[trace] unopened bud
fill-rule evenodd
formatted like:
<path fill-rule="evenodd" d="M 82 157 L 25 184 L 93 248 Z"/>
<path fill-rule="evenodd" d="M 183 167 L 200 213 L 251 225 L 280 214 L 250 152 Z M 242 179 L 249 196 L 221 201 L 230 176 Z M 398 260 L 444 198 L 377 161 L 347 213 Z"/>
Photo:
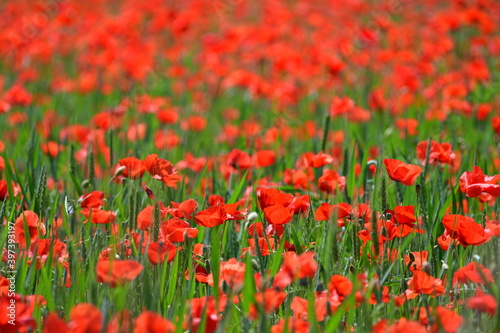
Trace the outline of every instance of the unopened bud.
<path fill-rule="evenodd" d="M 247 220 L 248 222 L 252 222 L 258 218 L 258 214 L 256 212 L 252 212 L 247 215 Z"/>
<path fill-rule="evenodd" d="M 422 271 L 428 274 L 429 275 L 431 275 L 432 267 L 430 263 L 427 262 L 422 265 Z"/>
<path fill-rule="evenodd" d="M 119 167 L 115 170 L 115 174 L 114 174 L 113 178 L 120 176 L 122 173 L 123 175 L 123 173 L 126 168 L 125 166 L 121 166 Z"/>

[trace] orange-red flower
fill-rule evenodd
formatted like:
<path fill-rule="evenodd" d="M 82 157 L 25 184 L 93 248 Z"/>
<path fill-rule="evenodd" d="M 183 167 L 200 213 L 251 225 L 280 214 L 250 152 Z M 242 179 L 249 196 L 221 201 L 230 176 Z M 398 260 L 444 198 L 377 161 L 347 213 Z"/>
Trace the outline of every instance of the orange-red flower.
<path fill-rule="evenodd" d="M 431 165 L 436 163 L 453 165 L 455 161 L 456 154 L 452 150 L 452 145 L 449 143 L 439 143 L 431 140 L 431 144 L 429 158 L 427 155 L 428 145 L 428 141 L 423 141 L 418 144 L 416 148 L 417 152 L 417 156 L 423 163 L 428 159 L 428 161 Z"/>
<path fill-rule="evenodd" d="M 431 276 L 424 272 L 416 270 L 417 271 L 413 271 L 413 277 L 408 281 L 408 285 L 411 291 L 415 293 L 427 294 L 433 297 L 444 294 L 445 290 L 442 280 L 436 278 Z M 408 295 L 408 298 L 411 299 L 411 295 Z"/>
<path fill-rule="evenodd" d="M 227 215 L 225 210 L 223 206 L 212 206 L 195 214 L 195 222 L 200 225 L 211 228 L 224 223 L 227 219 Z"/>
<path fill-rule="evenodd" d="M 174 324 L 168 320 L 156 313 L 151 311 L 143 311 L 136 319 L 134 322 L 134 333 L 168 333 L 175 332 L 176 328 Z"/>
<path fill-rule="evenodd" d="M 122 176 L 126 178 L 138 179 L 142 178 L 145 171 L 145 169 L 144 165 L 142 161 L 134 157 L 130 157 L 123 159 L 119 160 L 119 166 L 117 167 L 124 167 L 123 171 L 122 172 Z"/>
<path fill-rule="evenodd" d="M 475 222 L 473 218 L 457 214 L 452 214 L 444 217 L 442 223 L 445 228 L 447 233 L 454 239 L 456 239 L 459 243 L 465 247 L 469 245 L 480 245 L 489 241 L 491 237 L 491 232 L 487 229 L 485 230 L 481 225 Z"/>
<path fill-rule="evenodd" d="M 176 185 L 180 180 L 177 170 L 172 164 L 172 163 L 167 160 L 160 158 L 155 154 L 147 156 L 144 162 L 145 169 L 150 173 L 150 175 L 154 178 L 163 182 L 166 186 L 171 187 L 176 187 Z"/>
<path fill-rule="evenodd" d="M 400 182 L 405 185 L 410 186 L 414 184 L 417 178 L 423 170 L 421 167 L 414 165 L 405 163 L 401 161 L 394 159 L 384 159 L 384 163 L 389 176 L 392 180 Z"/>
<path fill-rule="evenodd" d="M 18 243 L 20 248 L 24 249 L 27 248 L 27 238 L 30 238 L 30 243 L 35 241 L 39 236 L 39 230 L 43 236 L 45 233 L 45 224 L 40 221 L 38 216 L 34 211 L 26 210 L 20 214 L 16 221 L 14 225 L 15 229 L 16 242 Z M 25 227 L 27 228 L 28 234 L 25 234 Z"/>
<path fill-rule="evenodd" d="M 500 196 L 500 185 L 497 184 L 500 179 L 500 175 L 490 176 L 484 175 L 482 170 L 479 166 L 474 166 L 473 171 L 467 171 L 462 174 L 460 178 L 460 188 L 463 193 L 465 193 L 467 197 L 477 197 L 482 194 L 486 193 L 496 198 L 496 197 Z"/>
<path fill-rule="evenodd" d="M 141 264 L 136 261 L 130 260 L 116 260 L 100 259 L 96 266 L 97 281 L 100 283 L 105 283 L 113 287 L 129 282 L 135 279 L 141 272 L 143 268 Z"/>

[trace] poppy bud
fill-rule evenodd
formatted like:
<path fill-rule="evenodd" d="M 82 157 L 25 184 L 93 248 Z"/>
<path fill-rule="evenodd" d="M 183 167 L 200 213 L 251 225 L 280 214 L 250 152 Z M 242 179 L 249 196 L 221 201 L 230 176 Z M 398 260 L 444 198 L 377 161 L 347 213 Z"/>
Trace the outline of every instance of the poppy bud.
<path fill-rule="evenodd" d="M 422 271 L 428 274 L 429 275 L 431 275 L 432 267 L 430 263 L 427 262 L 422 265 Z"/>
<path fill-rule="evenodd" d="M 247 220 L 248 222 L 252 222 L 258 218 L 258 214 L 256 212 L 252 212 L 247 215 Z"/>
<path fill-rule="evenodd" d="M 260 266 L 258 262 L 254 259 L 251 260 L 253 270 L 255 271 L 259 271 L 260 270 Z"/>
<path fill-rule="evenodd" d="M 125 166 L 121 166 L 119 167 L 115 170 L 115 172 L 113 178 L 115 178 L 123 174 L 123 173 L 126 168 Z"/>

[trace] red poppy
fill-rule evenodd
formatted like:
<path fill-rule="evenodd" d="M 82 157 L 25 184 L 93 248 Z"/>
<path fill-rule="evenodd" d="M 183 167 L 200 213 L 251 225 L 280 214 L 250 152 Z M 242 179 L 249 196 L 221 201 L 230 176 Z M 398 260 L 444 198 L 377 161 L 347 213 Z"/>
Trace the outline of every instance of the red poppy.
<path fill-rule="evenodd" d="M 334 216 L 338 219 L 342 219 L 351 215 L 352 211 L 352 206 L 344 202 L 334 205 L 327 203 L 322 203 L 320 207 L 316 210 L 315 215 L 315 219 L 318 221 L 325 221 L 329 220 Z"/>
<path fill-rule="evenodd" d="M 116 213 L 112 211 L 108 211 L 102 210 L 95 208 L 86 208 L 81 211 L 81 212 L 87 219 L 91 218 L 91 222 L 97 224 L 106 224 L 114 222 L 116 219 Z M 85 224 L 88 220 L 84 222 Z"/>
<path fill-rule="evenodd" d="M 173 323 L 154 312 L 150 311 L 144 311 L 134 320 L 134 333 L 168 333 L 175 332 L 176 327 Z"/>
<path fill-rule="evenodd" d="M 51 312 L 45 319 L 43 323 L 43 333 L 52 333 L 56 332 L 63 333 L 68 332 L 68 324 L 55 313 L 55 312 Z"/>
<path fill-rule="evenodd" d="M 41 148 L 44 153 L 45 154 L 53 158 L 57 157 L 57 156 L 64 148 L 64 146 L 60 145 L 56 142 L 52 141 L 49 141 L 49 142 L 41 144 Z"/>
<path fill-rule="evenodd" d="M 483 292 L 478 289 L 475 295 L 467 300 L 467 307 L 478 311 L 487 313 L 492 316 L 496 315 L 497 305 L 497 301 L 494 296 L 488 294 L 484 294 Z"/>
<path fill-rule="evenodd" d="M 275 164 L 276 158 L 276 154 L 274 151 L 270 150 L 260 150 L 255 153 L 255 165 L 258 167 L 267 167 L 272 165 Z"/>
<path fill-rule="evenodd" d="M 233 149 L 226 157 L 226 165 L 230 166 L 235 169 L 238 170 L 244 170 L 250 168 L 252 164 L 252 161 L 249 155 L 245 152 L 241 150 L 237 149 Z"/>
<path fill-rule="evenodd" d="M 273 312 L 279 308 L 283 303 L 286 298 L 287 294 L 283 291 L 276 288 L 268 288 L 262 292 L 256 293 L 254 296 L 256 304 L 260 306 L 263 310 L 265 314 L 269 314 Z M 259 315 L 256 306 L 252 304 L 249 311 L 249 317 L 253 319 L 257 319 Z"/>
<path fill-rule="evenodd" d="M 421 167 L 414 165 L 405 163 L 401 161 L 394 159 L 384 159 L 384 163 L 389 176 L 392 180 L 400 182 L 405 185 L 410 186 L 414 184 L 416 179 L 421 173 L 423 169 Z"/>
<path fill-rule="evenodd" d="M 80 207 L 83 208 L 98 208 L 102 206 L 104 201 L 104 192 L 94 191 L 93 192 L 86 194 L 82 195 L 79 200 L 80 202 Z"/>
<path fill-rule="evenodd" d="M 100 333 L 102 330 L 102 315 L 100 311 L 94 305 L 85 303 L 79 303 L 72 308 L 70 314 L 70 321 L 68 325 L 69 332 L 88 333 Z"/>
<path fill-rule="evenodd" d="M 462 284 L 466 284 L 470 282 L 480 284 L 485 284 L 484 278 L 488 282 L 494 282 L 494 280 L 491 271 L 480 264 L 475 262 L 472 262 L 467 265 L 459 269 L 454 273 L 453 278 L 453 285 Z"/>
<path fill-rule="evenodd" d="M 490 230 L 486 229 L 486 230 L 479 224 L 475 222 L 473 218 L 464 216 L 457 214 L 451 214 L 453 215 L 448 215 L 443 218 L 442 222 L 446 230 L 451 237 L 456 240 L 465 247 L 469 245 L 473 245 L 475 246 L 480 245 L 489 241 L 491 237 Z"/>
<path fill-rule="evenodd" d="M 148 259 L 152 265 L 156 265 L 167 261 L 167 263 L 173 261 L 177 252 L 177 247 L 173 244 L 169 242 L 163 242 L 155 242 L 149 243 L 148 248 Z"/>
<path fill-rule="evenodd" d="M 429 163 L 432 164 L 438 163 L 445 164 L 454 165 L 456 154 L 452 151 L 452 147 L 450 143 L 439 143 L 431 140 L 430 154 L 428 158 Z M 424 163 L 427 159 L 428 141 L 423 141 L 418 144 L 416 148 L 417 152 L 417 157 Z"/>
<path fill-rule="evenodd" d="M 413 225 L 416 221 L 417 223 L 417 219 L 414 212 L 414 208 L 413 204 L 408 206 L 397 206 L 392 210 L 388 210 L 387 212 L 392 214 L 391 220 L 392 219 L 394 219 L 394 222 L 398 224 L 408 224 Z"/>
<path fill-rule="evenodd" d="M 281 318 L 277 324 L 271 327 L 271 333 L 280 333 L 287 332 L 302 333 L 306 333 L 310 332 L 310 326 L 309 322 L 299 318 L 295 317 L 291 317 L 286 320 Z"/>
<path fill-rule="evenodd" d="M 326 292 L 316 292 L 314 300 L 314 307 L 317 321 L 321 322 L 326 318 L 327 312 L 327 297 Z M 309 316 L 309 304 L 308 300 L 297 296 L 295 296 L 292 301 L 290 307 L 294 312 L 294 316 L 302 319 L 307 320 Z"/>
<path fill-rule="evenodd" d="M 264 213 L 266 219 L 269 223 L 274 224 L 285 224 L 291 221 L 293 215 L 293 211 L 291 205 L 293 201 L 293 195 L 289 194 L 282 193 L 275 189 L 263 189 L 258 193 L 258 197 L 260 206 Z"/>
<path fill-rule="evenodd" d="M 419 294 L 419 293 L 423 294 L 427 294 L 433 297 L 444 294 L 445 290 L 442 280 L 435 278 L 422 271 L 413 271 L 413 276 L 408 282 L 408 286 L 410 290 L 414 293 Z M 407 298 L 412 298 L 411 296 Z"/>
<path fill-rule="evenodd" d="M 180 176 L 179 176 L 176 168 L 167 160 L 159 158 L 157 154 L 152 154 L 147 157 L 144 161 L 144 165 L 146 169 L 150 174 L 154 178 L 163 182 L 166 186 L 171 187 L 176 187 L 176 185 L 180 180 Z"/>
<path fill-rule="evenodd" d="M 118 168 L 122 167 L 124 168 L 121 174 L 126 178 L 138 179 L 142 178 L 145 171 L 145 169 L 144 165 L 142 161 L 134 157 L 130 157 L 123 159 L 119 160 L 119 163 Z"/>
<path fill-rule="evenodd" d="M 340 176 L 337 172 L 329 169 L 325 169 L 322 176 L 318 180 L 318 187 L 321 191 L 329 194 L 332 193 L 336 194 L 337 190 L 342 191 L 345 189 L 346 182 L 346 178 L 344 176 Z"/>
<path fill-rule="evenodd" d="M 29 302 L 28 297 L 23 297 L 18 294 L 9 292 L 8 295 L 0 296 L 0 307 L 2 310 L 0 313 L 0 332 L 11 333 L 36 331 L 37 323 L 33 316 L 33 306 Z"/>
<path fill-rule="evenodd" d="M 211 228 L 224 223 L 227 219 L 227 215 L 225 211 L 223 206 L 213 206 L 206 209 L 195 214 L 195 222 L 200 225 Z"/>
<path fill-rule="evenodd" d="M 116 260 L 100 259 L 96 266 L 97 281 L 100 283 L 105 283 L 113 287 L 129 282 L 135 279 L 141 272 L 143 268 L 141 264 L 136 261 L 130 260 Z"/>
<path fill-rule="evenodd" d="M 139 213 L 137 217 L 137 227 L 142 230 L 145 230 L 149 228 L 152 222 L 153 224 L 155 216 L 154 218 L 155 205 L 150 205 L 145 208 L 140 212 Z M 167 210 L 161 202 L 158 202 L 159 216 L 160 220 L 161 219 L 167 214 Z"/>
<path fill-rule="evenodd" d="M 418 322 L 409 320 L 403 317 L 387 328 L 383 331 L 381 332 L 394 333 L 404 332 L 421 333 L 427 333 L 427 329 L 422 325 Z"/>
<path fill-rule="evenodd" d="M 176 217 L 181 218 L 192 219 L 192 216 L 194 212 L 198 206 L 198 203 L 193 199 L 188 199 L 180 203 L 173 202 L 171 201 L 172 208 L 168 209 L 168 213 Z M 215 204 L 210 203 L 211 206 L 215 206 Z"/>
<path fill-rule="evenodd" d="M 472 173 L 468 171 L 464 172 L 460 178 L 460 188 L 462 192 L 466 194 L 467 197 L 477 197 L 481 195 L 486 193 L 496 198 L 496 197 L 500 196 L 500 185 L 497 184 L 500 179 L 500 175 L 490 176 L 484 175 L 482 170 L 479 166 L 474 166 Z"/>
<path fill-rule="evenodd" d="M 176 242 L 184 242 L 188 238 L 195 238 L 199 231 L 195 228 L 191 228 L 189 223 L 176 217 L 165 221 L 160 224 L 160 235 L 163 241 Z"/>
<path fill-rule="evenodd" d="M 218 302 L 218 308 L 216 308 L 216 302 L 214 296 L 207 296 L 200 298 L 194 298 L 189 301 L 190 314 L 188 318 L 186 318 L 186 326 L 193 332 L 197 332 L 202 322 L 203 318 L 205 318 L 205 328 L 204 333 L 211 333 L 216 331 L 220 317 L 219 312 L 225 308 L 226 302 L 225 298 L 221 298 Z"/>
<path fill-rule="evenodd" d="M 423 266 L 427 264 L 428 264 L 428 251 L 424 250 L 423 251 L 417 252 L 411 252 L 411 255 L 406 255 L 404 256 L 405 264 L 406 266 L 410 265 L 409 268 L 412 271 L 418 270 L 422 270 Z"/>
<path fill-rule="evenodd" d="M 341 275 L 333 275 L 330 280 L 328 285 L 329 299 L 330 304 L 334 307 L 339 306 L 351 293 L 353 289 L 353 284 L 348 278 Z"/>
<path fill-rule="evenodd" d="M 20 214 L 16 221 L 14 225 L 15 229 L 16 242 L 18 243 L 20 248 L 24 249 L 27 248 L 27 238 L 30 238 L 30 243 L 35 241 L 39 236 L 39 230 L 43 236 L 45 233 L 45 226 L 39 219 L 38 215 L 32 211 L 26 210 Z M 25 225 L 28 232 L 28 235 L 25 234 Z"/>

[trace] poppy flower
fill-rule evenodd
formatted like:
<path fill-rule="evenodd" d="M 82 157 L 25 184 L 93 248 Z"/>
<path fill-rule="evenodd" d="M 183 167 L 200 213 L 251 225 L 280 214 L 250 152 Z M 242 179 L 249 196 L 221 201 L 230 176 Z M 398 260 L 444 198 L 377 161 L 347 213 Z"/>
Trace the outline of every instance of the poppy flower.
<path fill-rule="evenodd" d="M 296 295 L 292 300 L 290 307 L 294 312 L 294 316 L 298 317 L 304 320 L 308 320 L 309 310 L 309 303 L 307 299 L 302 298 Z M 323 321 L 326 317 L 327 313 L 327 297 L 326 292 L 316 292 L 314 300 L 314 306 L 316 318 L 319 322 Z"/>
<path fill-rule="evenodd" d="M 198 206 L 198 203 L 193 199 L 188 199 L 180 203 L 173 202 L 171 201 L 172 208 L 168 209 L 168 213 L 174 216 L 175 217 L 181 218 L 192 219 L 192 216 L 194 212 Z M 215 206 L 215 204 L 210 203 L 211 206 Z"/>
<path fill-rule="evenodd" d="M 230 166 L 235 169 L 238 170 L 245 170 L 251 167 L 252 163 L 251 157 L 245 152 L 241 150 L 237 149 L 233 149 L 226 157 L 226 165 Z"/>
<path fill-rule="evenodd" d="M 409 320 L 403 317 L 398 320 L 393 324 L 390 326 L 385 330 L 382 332 L 395 333 L 402 332 L 423 333 L 427 333 L 427 331 L 426 327 L 422 325 L 418 322 Z"/>
<path fill-rule="evenodd" d="M 41 148 L 44 154 L 53 158 L 57 157 L 57 156 L 64 148 L 64 146 L 60 145 L 56 142 L 52 141 L 49 141 L 49 142 L 41 144 Z"/>
<path fill-rule="evenodd" d="M 154 312 L 150 311 L 144 311 L 134 320 L 134 333 L 170 333 L 176 331 L 176 327 L 173 323 Z"/>
<path fill-rule="evenodd" d="M 353 289 L 353 284 L 348 278 L 341 275 L 333 275 L 330 280 L 328 285 L 329 299 L 330 304 L 334 307 L 339 306 L 351 293 Z"/>
<path fill-rule="evenodd" d="M 242 262 L 238 262 L 236 258 L 232 258 L 225 262 L 220 263 L 219 283 L 221 287 L 224 281 L 233 291 L 238 292 L 242 288 L 244 281 L 245 277 L 246 265 Z M 213 274 L 209 274 L 207 279 L 207 283 L 212 286 L 214 286 Z"/>
<path fill-rule="evenodd" d="M 421 173 L 423 169 L 421 167 L 414 165 L 405 163 L 401 161 L 394 159 L 384 159 L 383 163 L 386 167 L 389 176 L 392 180 L 403 183 L 405 185 L 410 186 L 414 184 L 416 179 Z"/>
<path fill-rule="evenodd" d="M 288 169 L 286 169 L 284 173 L 284 182 L 289 185 L 292 185 L 294 188 L 303 190 L 308 188 L 309 186 L 309 179 L 313 180 L 311 176 L 310 178 L 311 173 L 309 171 L 309 174 L 302 170 Z"/>
<path fill-rule="evenodd" d="M 61 333 L 68 332 L 68 324 L 55 313 L 56 312 L 51 312 L 45 319 L 43 322 L 43 333 L 48 333 L 59 332 Z"/>
<path fill-rule="evenodd" d="M 495 315 L 497 308 L 497 301 L 494 296 L 487 294 L 483 293 L 478 288 L 475 295 L 467 300 L 466 305 L 468 308 L 476 310 L 487 313 L 491 316 Z"/>
<path fill-rule="evenodd" d="M 37 323 L 33 315 L 34 306 L 30 303 L 30 299 L 27 297 L 23 297 L 18 294 L 9 292 L 8 295 L 0 296 L 0 306 L 3 310 L 0 314 L 0 332 L 11 333 L 36 331 Z M 40 303 L 38 306 L 42 306 Z"/>
<path fill-rule="evenodd" d="M 212 206 L 195 214 L 195 221 L 198 225 L 202 225 L 202 226 L 211 228 L 224 223 L 227 219 L 227 215 L 224 209 L 224 207 L 220 206 Z"/>
<path fill-rule="evenodd" d="M 190 310 L 189 315 L 185 323 L 188 328 L 193 332 L 198 332 L 199 327 L 202 323 L 203 318 L 205 318 L 205 329 L 204 333 L 211 333 L 217 330 L 218 323 L 221 318 L 219 312 L 223 310 L 226 306 L 226 302 L 225 298 L 219 299 L 218 304 L 218 309 L 216 306 L 216 299 L 212 296 L 206 296 L 199 298 L 194 298 L 188 301 L 188 306 Z"/>
<path fill-rule="evenodd" d="M 414 293 L 428 294 L 432 297 L 444 294 L 445 290 L 442 280 L 436 278 L 422 271 L 413 271 L 413 276 L 408 282 L 408 286 L 410 290 Z"/>
<path fill-rule="evenodd" d="M 114 260 L 100 259 L 96 266 L 97 281 L 100 283 L 105 283 L 109 285 L 113 288 L 119 285 L 129 282 L 133 280 L 142 272 L 143 266 L 136 261 L 130 260 Z"/>
<path fill-rule="evenodd" d="M 0 180 L 0 201 L 3 201 L 8 197 L 9 193 L 8 188 L 8 184 L 6 180 Z M 11 182 L 11 184 L 13 191 L 14 196 L 16 196 L 20 193 L 20 189 L 18 185 L 17 185 L 13 182 Z"/>
<path fill-rule="evenodd" d="M 261 168 L 270 166 L 276 163 L 276 154 L 274 151 L 270 150 L 260 150 L 256 152 L 254 156 L 255 162 L 256 167 L 257 167 Z"/>
<path fill-rule="evenodd" d="M 322 176 L 318 180 L 318 187 L 321 191 L 329 194 L 332 193 L 336 194 L 337 190 L 342 191 L 345 189 L 346 182 L 346 178 L 344 176 L 340 176 L 337 172 L 329 169 L 325 169 Z"/>
<path fill-rule="evenodd" d="M 266 288 L 263 292 L 259 292 L 254 294 L 255 302 L 263 310 L 265 314 L 269 314 L 273 312 L 279 308 L 283 303 L 286 298 L 287 294 L 283 291 L 276 288 Z M 249 312 L 249 317 L 253 319 L 258 319 L 259 313 L 255 305 L 251 304 Z"/>
<path fill-rule="evenodd" d="M 176 168 L 167 160 L 160 158 L 156 154 L 152 154 L 147 157 L 144 161 L 144 165 L 146 169 L 150 174 L 153 178 L 162 181 L 167 187 L 176 187 L 176 185 L 180 180 L 180 176 L 179 176 Z"/>
<path fill-rule="evenodd" d="M 417 152 L 417 156 L 422 162 L 426 162 L 427 158 L 430 164 L 437 164 L 435 163 L 454 165 L 456 154 L 452 150 L 452 145 L 449 143 L 439 143 L 431 140 L 431 144 L 429 157 L 427 157 L 428 141 L 423 141 L 418 144 L 416 148 Z"/>
<path fill-rule="evenodd" d="M 145 230 L 149 228 L 151 224 L 154 220 L 154 217 L 155 205 L 150 205 L 140 211 L 137 217 L 137 227 L 142 230 Z M 161 202 L 158 202 L 158 206 L 160 215 L 159 214 L 160 219 L 164 217 L 167 213 L 167 210 Z"/>
<path fill-rule="evenodd" d="M 293 216 L 293 212 L 290 208 L 279 205 L 275 205 L 267 207 L 263 210 L 266 221 L 272 224 L 285 224 L 290 222 Z"/>
<path fill-rule="evenodd" d="M 79 200 L 81 209 L 82 208 L 98 208 L 102 206 L 104 201 L 104 192 L 94 191 L 93 192 L 86 194 L 82 195 Z"/>
<path fill-rule="evenodd" d="M 148 250 L 148 259 L 152 265 L 156 265 L 167 261 L 167 263 L 171 262 L 174 259 L 177 252 L 177 247 L 173 244 L 169 242 L 163 242 L 155 242 L 149 243 Z"/>
<path fill-rule="evenodd" d="M 320 207 L 316 210 L 315 215 L 315 219 L 318 221 L 325 221 L 330 220 L 330 218 L 334 216 L 338 219 L 342 219 L 351 215 L 352 211 L 352 206 L 343 202 L 335 205 L 328 203 L 322 203 Z"/>
<path fill-rule="evenodd" d="M 488 282 L 494 282 L 494 280 L 491 271 L 480 264 L 475 262 L 472 262 L 467 265 L 459 269 L 454 273 L 453 278 L 453 285 L 462 284 L 466 284 L 470 282 L 480 284 L 485 284 L 484 278 Z"/>
<path fill-rule="evenodd" d="M 411 255 L 406 255 L 404 256 L 405 264 L 406 266 L 410 265 L 409 268 L 412 271 L 418 270 L 422 270 L 422 267 L 428 263 L 427 258 L 428 260 L 428 251 L 424 250 L 420 252 L 411 252 Z"/>
<path fill-rule="evenodd" d="M 116 213 L 112 211 L 108 211 L 102 210 L 95 208 L 86 208 L 81 211 L 81 212 L 87 219 L 91 218 L 91 222 L 97 224 L 105 224 L 114 222 L 116 219 Z M 85 224 L 88 220 L 84 222 Z"/>
<path fill-rule="evenodd" d="M 286 320 L 284 319 L 280 319 L 277 324 L 271 327 L 271 333 L 280 333 L 287 332 L 302 333 L 306 333 L 310 332 L 310 326 L 309 322 L 294 316 Z"/>
<path fill-rule="evenodd" d="M 442 223 L 448 233 L 452 238 L 457 240 L 459 243 L 465 247 L 469 245 L 477 246 L 485 243 L 489 241 L 491 237 L 491 233 L 489 229 L 484 229 L 481 225 L 475 222 L 473 218 L 464 216 L 457 214 L 451 214 L 443 217 Z"/>
<path fill-rule="evenodd" d="M 466 194 L 466 196 L 474 198 L 486 193 L 496 198 L 496 197 L 500 196 L 500 185 L 497 184 L 500 179 L 500 175 L 490 176 L 484 175 L 482 169 L 475 165 L 472 172 L 467 171 L 462 174 L 460 178 L 460 188 L 462 192 Z"/>
<path fill-rule="evenodd" d="M 16 241 L 19 245 L 19 247 L 23 249 L 27 248 L 27 238 L 29 238 L 31 243 L 38 239 L 39 235 L 39 230 L 43 236 L 45 233 L 45 224 L 40 221 L 38 216 L 34 211 L 26 210 L 20 214 L 16 221 L 14 225 L 15 231 Z M 25 225 L 28 232 L 28 235 L 25 234 Z"/>
<path fill-rule="evenodd" d="M 388 211 L 386 212 L 391 214 L 391 221 L 392 221 L 397 224 L 407 224 L 413 227 L 414 223 L 417 222 L 417 218 L 416 218 L 413 205 L 409 205 L 407 206 L 397 206 L 392 210 L 386 210 Z"/>
<path fill-rule="evenodd" d="M 420 323 L 427 326 L 427 325 L 431 324 L 431 332 L 441 332 L 452 333 L 457 332 L 463 322 L 463 318 L 455 312 L 448 309 L 442 306 L 438 306 L 431 309 L 431 314 L 433 318 L 436 318 L 432 324 L 429 320 L 428 308 L 422 307 L 419 309 L 420 313 Z"/>
<path fill-rule="evenodd" d="M 184 242 L 188 238 L 195 238 L 199 231 L 195 228 L 191 228 L 189 223 L 176 217 L 165 221 L 160 224 L 160 234 L 161 238 L 165 241 L 174 242 Z"/>
<path fill-rule="evenodd" d="M 144 165 L 142 161 L 134 157 L 130 157 L 123 159 L 119 160 L 119 164 L 118 167 L 124 167 L 123 171 L 122 172 L 123 177 L 127 178 L 138 179 L 142 178 L 145 171 L 145 169 Z"/>
<path fill-rule="evenodd" d="M 72 308 L 70 314 L 70 320 L 68 324 L 68 328 L 70 332 L 98 333 L 102 331 L 102 315 L 98 308 L 91 304 L 85 303 L 79 303 Z"/>
<path fill-rule="evenodd" d="M 307 152 L 300 158 L 297 164 L 297 168 L 309 168 L 307 167 L 319 168 L 332 163 L 334 159 L 331 155 L 320 152 L 317 154 L 315 154 L 311 152 Z"/>
<path fill-rule="evenodd" d="M 293 211 L 291 205 L 293 201 L 293 195 L 279 192 L 278 190 L 270 188 L 271 189 L 264 189 L 258 192 L 258 197 L 260 206 L 264 213 L 266 219 L 269 223 L 274 224 L 285 224 L 291 221 L 293 215 Z"/>

